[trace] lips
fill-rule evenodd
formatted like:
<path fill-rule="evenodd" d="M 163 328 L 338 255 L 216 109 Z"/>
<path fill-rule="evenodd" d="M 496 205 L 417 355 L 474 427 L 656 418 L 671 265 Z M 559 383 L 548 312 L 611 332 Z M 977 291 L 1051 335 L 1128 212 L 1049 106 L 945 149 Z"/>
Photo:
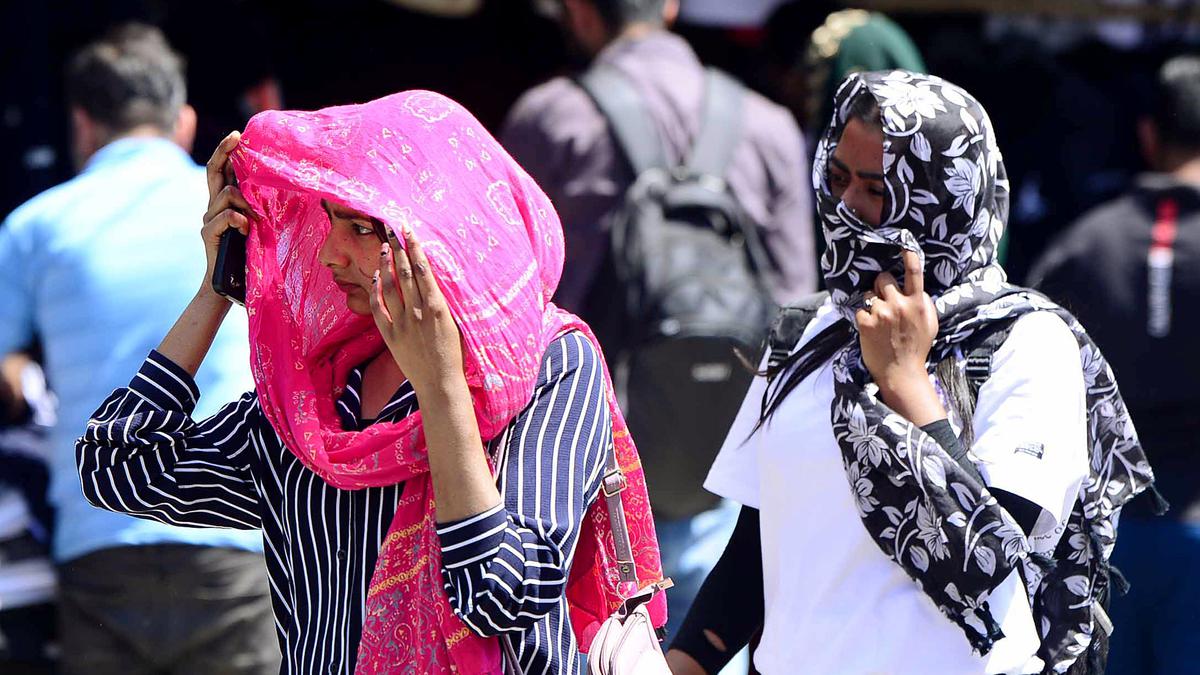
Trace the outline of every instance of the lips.
<path fill-rule="evenodd" d="M 335 284 L 345 293 L 350 293 L 357 290 L 361 290 L 361 287 L 357 284 L 335 278 Z"/>

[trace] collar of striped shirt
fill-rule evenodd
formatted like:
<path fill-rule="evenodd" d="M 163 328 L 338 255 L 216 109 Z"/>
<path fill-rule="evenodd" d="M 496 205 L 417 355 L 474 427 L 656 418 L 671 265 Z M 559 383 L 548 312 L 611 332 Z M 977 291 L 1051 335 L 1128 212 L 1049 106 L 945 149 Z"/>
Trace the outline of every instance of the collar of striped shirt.
<path fill-rule="evenodd" d="M 361 430 L 377 422 L 398 422 L 417 410 L 417 399 L 412 386 L 406 379 L 374 419 L 361 419 L 361 396 L 363 372 L 367 364 L 360 364 L 349 373 L 345 389 L 339 397 L 336 407 L 343 429 L 350 430 Z"/>

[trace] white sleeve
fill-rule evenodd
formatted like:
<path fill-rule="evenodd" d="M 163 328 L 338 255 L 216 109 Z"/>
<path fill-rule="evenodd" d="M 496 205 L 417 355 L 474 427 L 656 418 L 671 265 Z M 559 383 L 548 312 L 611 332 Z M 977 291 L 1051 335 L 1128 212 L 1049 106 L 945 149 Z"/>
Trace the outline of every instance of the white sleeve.
<path fill-rule="evenodd" d="M 1069 514 L 1088 468 L 1086 398 L 1078 342 L 1064 321 L 1051 312 L 1034 312 L 1016 320 L 1007 340 L 993 354 L 991 376 L 980 389 L 973 421 L 975 439 L 971 450 L 988 485 L 1000 488 L 1032 501 L 1062 523 Z"/>
<path fill-rule="evenodd" d="M 761 412 L 762 398 L 767 386 L 767 378 L 755 376 L 752 381 L 738 413 L 705 481 L 704 487 L 715 494 L 753 508 L 760 508 L 759 487 L 758 434 L 753 433 Z M 766 369 L 767 357 L 764 358 L 758 369 Z"/>

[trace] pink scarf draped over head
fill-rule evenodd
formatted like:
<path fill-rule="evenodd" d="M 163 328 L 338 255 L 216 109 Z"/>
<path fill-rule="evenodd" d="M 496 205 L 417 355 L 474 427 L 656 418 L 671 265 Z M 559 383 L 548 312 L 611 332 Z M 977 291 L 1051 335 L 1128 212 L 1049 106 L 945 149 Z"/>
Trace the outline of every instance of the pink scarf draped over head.
<path fill-rule="evenodd" d="M 369 586 L 357 672 L 480 673 L 501 672 L 498 641 L 475 636 L 451 611 L 442 582 L 432 487 L 419 412 L 396 424 L 375 424 L 360 432 L 343 430 L 334 406 L 351 370 L 385 348 L 371 317 L 354 315 L 317 255 L 330 227 L 320 203 L 323 198 L 370 214 L 398 233 L 408 225 L 422 243 L 463 337 L 465 372 L 482 438 L 494 439 L 530 402 L 544 351 L 560 334 L 577 329 L 596 341 L 583 321 L 550 303 L 562 271 L 565 244 L 558 216 L 544 193 L 470 113 L 450 99 L 431 91 L 406 91 L 367 103 L 306 112 L 264 112 L 251 119 L 232 158 L 242 191 L 261 218 L 253 224 L 247 250 L 247 296 L 253 372 L 262 410 L 288 449 L 328 483 L 343 490 L 407 483 Z M 631 589 L 619 587 L 611 527 L 601 499 L 585 516 L 566 590 L 574 630 L 584 651 L 601 623 Z M 641 584 L 663 578 L 639 456 L 610 390 L 608 401 L 612 413 L 615 453 L 630 485 L 622 495 Z M 658 625 L 666 620 L 661 595 L 652 610 Z"/>

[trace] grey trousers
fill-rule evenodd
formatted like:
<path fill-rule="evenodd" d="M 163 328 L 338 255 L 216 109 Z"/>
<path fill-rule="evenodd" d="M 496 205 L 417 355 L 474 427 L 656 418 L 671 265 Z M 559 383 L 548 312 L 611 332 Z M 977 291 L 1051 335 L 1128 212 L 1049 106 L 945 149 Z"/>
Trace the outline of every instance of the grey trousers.
<path fill-rule="evenodd" d="M 61 675 L 200 675 L 263 675 L 280 672 L 280 652 L 272 614 L 263 555 L 226 548 L 180 545 L 150 545 L 107 548 L 68 562 L 60 567 L 59 636 L 62 651 L 60 665 Z"/>

